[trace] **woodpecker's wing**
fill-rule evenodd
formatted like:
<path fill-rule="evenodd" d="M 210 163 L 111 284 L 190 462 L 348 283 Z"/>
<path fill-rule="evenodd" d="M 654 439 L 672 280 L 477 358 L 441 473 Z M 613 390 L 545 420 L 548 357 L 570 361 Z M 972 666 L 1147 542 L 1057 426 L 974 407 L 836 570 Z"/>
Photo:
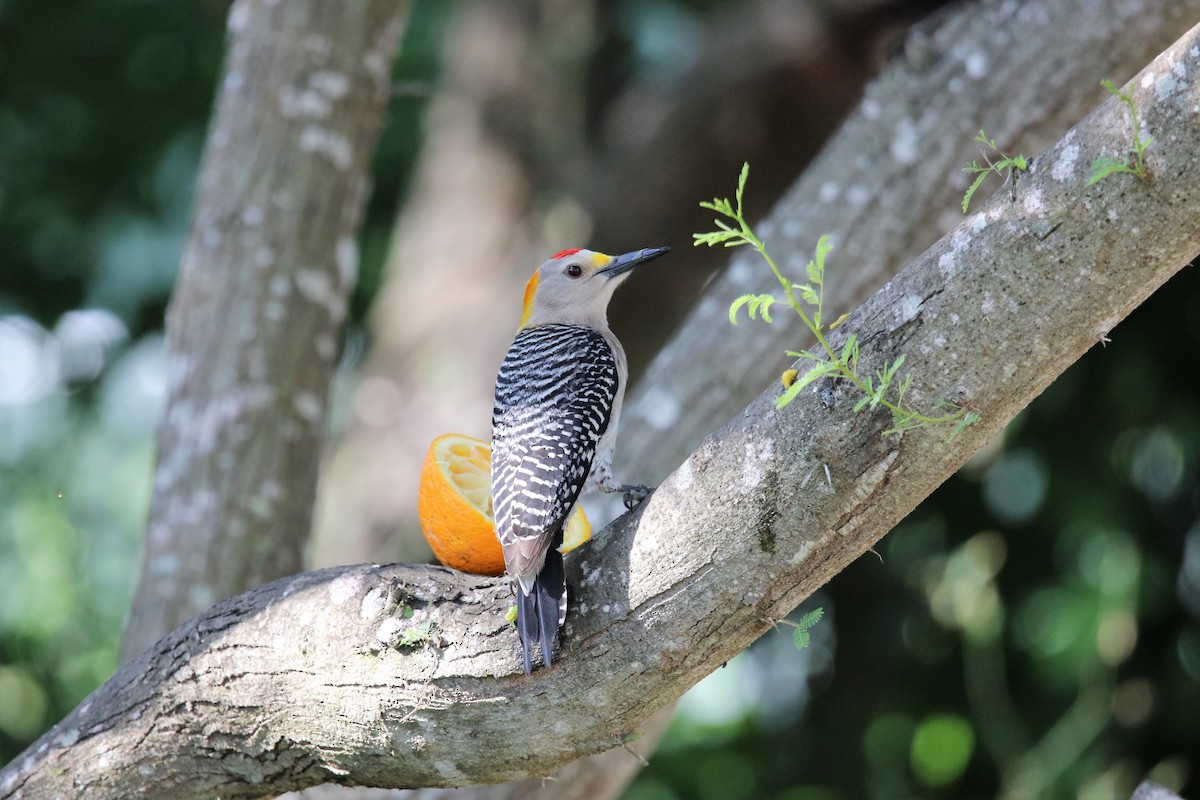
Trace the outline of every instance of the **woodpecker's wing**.
<path fill-rule="evenodd" d="M 507 570 L 528 593 L 550 549 L 561 544 L 563 522 L 573 507 L 588 476 L 600 437 L 608 427 L 619 381 L 616 361 L 611 347 L 599 332 L 582 326 L 551 324 L 521 329 L 506 356 L 497 379 L 493 420 L 492 463 L 492 495 L 498 535 L 504 550 Z"/>

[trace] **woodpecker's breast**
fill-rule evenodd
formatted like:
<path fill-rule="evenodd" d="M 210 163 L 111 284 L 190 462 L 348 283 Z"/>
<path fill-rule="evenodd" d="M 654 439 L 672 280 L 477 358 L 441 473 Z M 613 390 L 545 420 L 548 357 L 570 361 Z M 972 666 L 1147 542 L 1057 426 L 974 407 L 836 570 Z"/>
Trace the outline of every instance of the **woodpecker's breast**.
<path fill-rule="evenodd" d="M 492 491 L 497 530 L 514 574 L 536 574 L 548 546 L 556 546 L 564 519 L 573 507 L 588 476 L 599 440 L 608 428 L 619 388 L 619 373 L 614 351 L 599 331 L 581 326 L 554 324 L 521 329 L 507 353 L 497 379 L 493 416 Z"/>

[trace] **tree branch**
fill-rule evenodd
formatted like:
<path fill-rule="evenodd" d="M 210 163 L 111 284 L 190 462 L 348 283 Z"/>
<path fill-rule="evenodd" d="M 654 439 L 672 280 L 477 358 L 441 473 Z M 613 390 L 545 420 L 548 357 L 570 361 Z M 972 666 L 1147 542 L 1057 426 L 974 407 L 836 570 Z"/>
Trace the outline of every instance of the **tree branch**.
<path fill-rule="evenodd" d="M 115 676 L 0 774 L 0 797 L 92 796 L 250 797 L 326 781 L 400 787 L 459 785 L 545 775 L 572 759 L 615 747 L 650 715 L 737 653 L 883 535 L 1137 304 L 1200 252 L 1200 130 L 1193 110 L 1200 105 L 1200 29 L 1194 29 L 1131 82 L 1135 101 L 1157 144 L 1149 153 L 1150 181 L 1122 175 L 1084 189 L 1090 160 L 1129 149 L 1125 107 L 1111 98 L 1037 160 L 1018 184 L 1016 200 L 998 199 L 937 243 L 856 312 L 839 330 L 860 332 L 866 369 L 903 351 L 920 384 L 910 396 L 919 403 L 947 393 L 982 413 L 982 420 L 948 443 L 934 431 L 883 440 L 884 418 L 850 411 L 856 399 L 842 386 L 821 387 L 777 413 L 771 388 L 728 425 L 708 438 L 638 510 L 620 519 L 568 565 L 576 602 L 563 633 L 563 655 L 554 668 L 520 676 L 515 633 L 502 617 L 512 600 L 505 582 L 429 567 L 367 565 L 326 570 L 284 579 L 229 600 L 177 630 Z M 434 640 L 417 647 L 394 648 L 405 627 L 433 624 Z"/>

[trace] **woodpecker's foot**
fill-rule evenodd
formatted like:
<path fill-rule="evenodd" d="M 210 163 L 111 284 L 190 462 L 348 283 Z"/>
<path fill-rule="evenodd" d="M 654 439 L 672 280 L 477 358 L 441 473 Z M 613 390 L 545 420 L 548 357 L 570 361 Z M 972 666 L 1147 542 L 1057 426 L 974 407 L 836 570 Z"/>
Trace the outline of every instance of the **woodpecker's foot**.
<path fill-rule="evenodd" d="M 628 485 L 621 488 L 624 489 L 623 500 L 626 509 L 631 510 L 643 501 L 651 492 L 653 488 L 643 485 Z"/>

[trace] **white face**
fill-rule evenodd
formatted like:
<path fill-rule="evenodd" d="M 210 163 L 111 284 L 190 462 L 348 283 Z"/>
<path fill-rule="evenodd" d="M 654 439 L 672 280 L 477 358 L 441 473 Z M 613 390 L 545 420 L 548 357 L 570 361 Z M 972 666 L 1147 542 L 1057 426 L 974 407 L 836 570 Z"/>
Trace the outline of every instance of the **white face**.
<path fill-rule="evenodd" d="M 584 324 L 605 319 L 607 306 L 617 286 L 628 276 L 628 271 L 616 274 L 600 272 L 612 263 L 614 257 L 584 249 L 580 249 L 548 260 L 541 265 L 530 281 L 531 287 L 527 287 L 525 325 L 552 322 Z"/>
<path fill-rule="evenodd" d="M 607 328 L 606 313 L 608 304 L 617 286 L 623 282 L 633 268 L 666 253 L 668 247 L 638 250 L 615 257 L 584 249 L 565 250 L 555 255 L 535 271 L 526 286 L 524 311 L 520 327 L 556 323 L 584 325 L 598 329 Z"/>

